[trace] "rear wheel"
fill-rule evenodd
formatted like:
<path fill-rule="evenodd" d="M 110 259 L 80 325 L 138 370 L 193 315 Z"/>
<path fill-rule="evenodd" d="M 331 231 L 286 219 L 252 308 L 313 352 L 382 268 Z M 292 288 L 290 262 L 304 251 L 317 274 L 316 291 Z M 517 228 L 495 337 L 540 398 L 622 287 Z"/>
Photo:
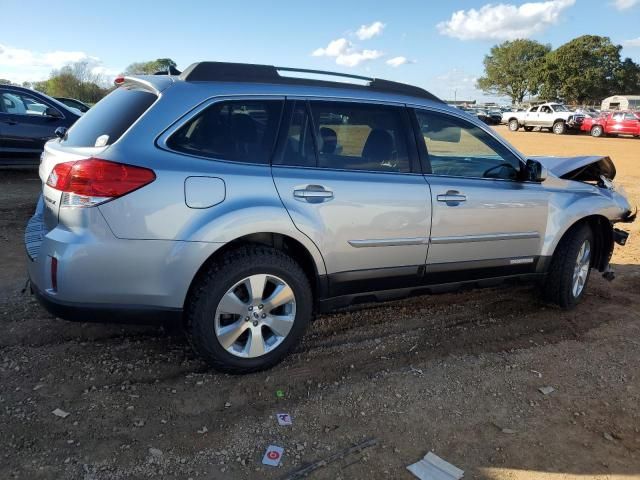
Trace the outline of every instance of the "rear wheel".
<path fill-rule="evenodd" d="M 576 306 L 584 295 L 589 277 L 593 254 L 594 243 L 593 234 L 588 225 L 582 225 L 568 232 L 560 242 L 553 256 L 547 277 L 545 281 L 543 293 L 546 300 L 556 304 L 565 309 L 570 309 Z"/>
<path fill-rule="evenodd" d="M 230 252 L 211 266 L 195 287 L 187 309 L 187 332 L 194 350 L 216 369 L 229 373 L 246 373 L 270 368 L 282 360 L 301 339 L 310 320 L 312 311 L 312 294 L 308 279 L 300 266 L 292 259 L 281 251 L 272 248 L 259 246 L 248 246 Z"/>
<path fill-rule="evenodd" d="M 600 125 L 596 125 L 592 127 L 590 132 L 592 137 L 600 137 L 603 135 L 604 131 L 602 126 Z"/>
<path fill-rule="evenodd" d="M 552 127 L 552 131 L 556 134 L 560 135 L 565 133 L 566 131 L 566 125 L 564 121 L 556 121 Z"/>
<path fill-rule="evenodd" d="M 534 127 L 532 126 L 525 126 L 524 129 L 526 132 L 530 132 L 533 131 Z"/>
<path fill-rule="evenodd" d="M 517 119 L 514 119 L 510 120 L 508 125 L 510 131 L 517 131 L 519 128 L 519 123 Z"/>

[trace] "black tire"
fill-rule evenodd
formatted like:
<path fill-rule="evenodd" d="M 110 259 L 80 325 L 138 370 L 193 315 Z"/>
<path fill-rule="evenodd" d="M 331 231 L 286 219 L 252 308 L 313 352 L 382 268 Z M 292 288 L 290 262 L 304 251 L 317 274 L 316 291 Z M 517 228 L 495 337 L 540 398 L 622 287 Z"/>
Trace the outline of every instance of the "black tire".
<path fill-rule="evenodd" d="M 552 128 L 553 133 L 560 135 L 566 133 L 566 125 L 564 121 L 559 120 L 555 122 Z"/>
<path fill-rule="evenodd" d="M 524 129 L 526 132 L 530 132 L 533 131 L 534 127 L 532 126 L 525 126 Z"/>
<path fill-rule="evenodd" d="M 508 123 L 509 130 L 514 132 L 518 130 L 520 125 L 517 119 L 511 119 Z"/>
<path fill-rule="evenodd" d="M 312 316 L 313 295 L 307 276 L 298 263 L 281 251 L 270 247 L 254 245 L 248 245 L 229 252 L 209 267 L 208 271 L 198 279 L 192 291 L 186 310 L 186 329 L 189 340 L 194 350 L 217 371 L 233 374 L 243 374 L 271 368 L 285 358 L 288 353 L 302 338 Z M 231 287 L 244 278 L 256 274 L 265 274 L 274 275 L 284 280 L 292 288 L 296 301 L 296 310 L 293 325 L 281 344 L 271 351 L 255 358 L 242 358 L 229 352 L 220 344 L 214 329 L 214 320 L 218 303 Z"/>
<path fill-rule="evenodd" d="M 603 136 L 604 132 L 603 127 L 600 125 L 596 125 L 592 127 L 590 132 L 591 136 L 595 137 L 599 137 Z"/>
<path fill-rule="evenodd" d="M 572 309 L 580 302 L 587 288 L 590 270 L 589 268 L 583 287 L 576 297 L 573 292 L 573 278 L 578 254 L 584 242 L 589 241 L 591 262 L 593 262 L 594 238 L 591 228 L 586 223 L 571 229 L 562 239 L 555 250 L 543 287 L 543 295 L 545 300 L 558 305 L 564 309 Z"/>

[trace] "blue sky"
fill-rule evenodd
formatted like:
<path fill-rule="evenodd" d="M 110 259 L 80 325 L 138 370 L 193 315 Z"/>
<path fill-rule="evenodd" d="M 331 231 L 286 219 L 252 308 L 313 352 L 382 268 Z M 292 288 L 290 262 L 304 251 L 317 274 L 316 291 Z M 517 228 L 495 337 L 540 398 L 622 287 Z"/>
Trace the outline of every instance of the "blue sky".
<path fill-rule="evenodd" d="M 397 80 L 422 86 L 445 98 L 478 98 L 482 95 L 474 87 L 476 78 L 482 74 L 482 59 L 492 46 L 506 39 L 526 37 L 556 46 L 582 34 L 606 35 L 624 47 L 622 54 L 640 62 L 640 0 L 565 0 L 527 1 L 506 0 L 491 3 L 485 0 L 365 2 L 340 0 L 304 1 L 173 1 L 155 0 L 93 2 L 68 0 L 46 1 L 2 0 L 0 15 L 3 19 L 0 35 L 0 77 L 18 81 L 44 79 L 51 70 L 71 61 L 88 60 L 95 69 L 110 78 L 133 62 L 165 57 L 173 58 L 181 69 L 198 60 L 236 61 L 339 71 Z"/>

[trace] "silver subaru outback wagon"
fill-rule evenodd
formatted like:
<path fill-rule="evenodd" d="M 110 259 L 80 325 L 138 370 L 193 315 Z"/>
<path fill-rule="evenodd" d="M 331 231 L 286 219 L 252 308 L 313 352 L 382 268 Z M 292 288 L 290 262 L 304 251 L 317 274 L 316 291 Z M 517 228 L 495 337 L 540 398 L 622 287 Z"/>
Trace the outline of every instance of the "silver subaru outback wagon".
<path fill-rule="evenodd" d="M 45 146 L 39 169 L 43 191 L 25 234 L 32 291 L 49 311 L 61 318 L 84 321 L 182 321 L 195 351 L 214 367 L 234 374 L 268 368 L 282 359 L 301 339 L 314 313 L 364 302 L 389 300 L 466 284 L 481 286 L 513 277 L 538 281 L 545 299 L 564 308 L 574 307 L 583 297 L 592 268 L 612 278 L 609 261 L 615 243 L 624 244 L 628 235 L 612 225 L 635 219 L 630 204 L 612 182 L 616 169 L 608 157 L 526 158 L 485 125 L 417 87 L 384 80 L 347 76 L 350 83 L 300 77 L 313 72 L 258 65 L 200 62 L 179 74 L 117 78 L 118 88 Z"/>

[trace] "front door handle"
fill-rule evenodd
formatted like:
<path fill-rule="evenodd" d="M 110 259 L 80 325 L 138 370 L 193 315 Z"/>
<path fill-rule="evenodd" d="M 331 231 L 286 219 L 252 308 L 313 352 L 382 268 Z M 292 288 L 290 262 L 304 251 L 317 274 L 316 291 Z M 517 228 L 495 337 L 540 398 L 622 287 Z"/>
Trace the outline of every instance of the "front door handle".
<path fill-rule="evenodd" d="M 306 201 L 312 203 L 317 203 L 328 200 L 333 198 L 333 192 L 320 185 L 309 185 L 302 189 L 298 189 L 294 190 L 293 194 L 295 198 L 302 201 Z"/>
<path fill-rule="evenodd" d="M 465 202 L 467 199 L 466 195 L 462 194 L 458 191 L 454 190 L 450 190 L 443 194 L 437 194 L 437 201 L 442 202 L 450 203 L 454 203 Z"/>
<path fill-rule="evenodd" d="M 9 125 L 15 125 L 19 123 L 15 120 L 12 120 L 8 119 L 3 122 Z"/>

